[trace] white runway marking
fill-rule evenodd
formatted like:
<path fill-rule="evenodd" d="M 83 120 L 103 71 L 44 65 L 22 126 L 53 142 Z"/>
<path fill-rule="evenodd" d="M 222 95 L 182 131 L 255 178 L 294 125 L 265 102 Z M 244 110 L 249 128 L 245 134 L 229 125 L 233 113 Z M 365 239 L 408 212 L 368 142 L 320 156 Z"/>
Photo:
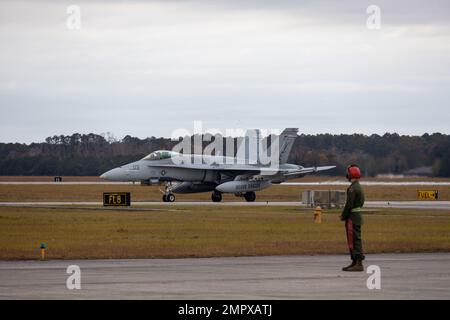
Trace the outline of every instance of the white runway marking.
<path fill-rule="evenodd" d="M 133 182 L 119 182 L 97 181 L 74 181 L 64 182 L 42 181 L 0 181 L 0 185 L 133 185 Z M 450 182 L 442 181 L 413 181 L 409 182 L 389 181 L 361 181 L 361 185 L 368 186 L 450 186 Z M 279 185 L 294 186 L 347 186 L 350 184 L 346 181 L 325 181 L 321 182 L 284 182 Z M 134 185 L 140 185 L 140 182 L 135 182 Z"/>
<path fill-rule="evenodd" d="M 236 201 L 226 201 L 218 203 L 205 201 L 182 201 L 170 203 L 164 202 L 152 202 L 138 201 L 134 202 L 132 207 L 139 206 L 209 206 L 281 206 L 306 207 L 306 205 L 301 202 L 268 202 L 258 201 L 254 202 Z M 366 201 L 364 207 L 367 208 L 400 208 L 423 209 L 427 209 L 450 210 L 450 201 Z M 40 202 L 34 201 L 32 202 L 0 202 L 0 206 L 28 206 L 32 207 L 45 206 L 101 206 L 103 202 L 52 202 L 46 201 Z"/>
<path fill-rule="evenodd" d="M 361 181 L 360 184 L 364 186 L 450 186 L 450 182 L 443 182 L 421 181 L 406 182 L 386 181 Z M 281 185 L 302 186 L 348 186 L 350 182 L 344 181 L 326 181 L 322 182 L 285 182 Z"/>

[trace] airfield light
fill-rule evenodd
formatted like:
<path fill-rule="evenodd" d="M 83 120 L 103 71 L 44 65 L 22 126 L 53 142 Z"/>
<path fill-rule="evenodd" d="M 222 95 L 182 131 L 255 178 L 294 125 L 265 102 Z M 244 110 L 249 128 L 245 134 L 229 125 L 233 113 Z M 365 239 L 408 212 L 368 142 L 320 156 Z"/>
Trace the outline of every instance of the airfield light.
<path fill-rule="evenodd" d="M 45 243 L 41 243 L 40 247 L 41 259 L 41 260 L 45 260 L 45 253 L 46 247 Z"/>

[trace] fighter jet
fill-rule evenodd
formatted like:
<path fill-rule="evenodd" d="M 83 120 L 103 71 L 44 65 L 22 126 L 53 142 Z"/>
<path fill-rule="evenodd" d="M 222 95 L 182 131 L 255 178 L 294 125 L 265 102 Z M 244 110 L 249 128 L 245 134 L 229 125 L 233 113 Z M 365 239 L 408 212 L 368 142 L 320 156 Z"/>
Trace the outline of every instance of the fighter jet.
<path fill-rule="evenodd" d="M 188 154 L 165 150 L 154 151 L 140 160 L 113 169 L 102 174 L 100 178 L 111 181 L 140 181 L 146 184 L 153 184 L 166 183 L 162 198 L 163 202 L 175 202 L 175 193 L 189 193 L 212 192 L 211 197 L 212 202 L 221 202 L 223 193 L 232 193 L 239 197 L 244 197 L 246 201 L 253 202 L 256 198 L 255 192 L 269 187 L 273 184 L 279 184 L 289 179 L 299 178 L 309 173 L 314 173 L 335 168 L 335 166 L 311 167 L 304 167 L 299 165 L 286 163 L 298 132 L 298 128 L 287 128 L 279 135 L 279 158 L 276 168 L 262 164 L 258 161 L 251 163 L 247 161 L 241 161 L 237 158 L 212 155 Z"/>

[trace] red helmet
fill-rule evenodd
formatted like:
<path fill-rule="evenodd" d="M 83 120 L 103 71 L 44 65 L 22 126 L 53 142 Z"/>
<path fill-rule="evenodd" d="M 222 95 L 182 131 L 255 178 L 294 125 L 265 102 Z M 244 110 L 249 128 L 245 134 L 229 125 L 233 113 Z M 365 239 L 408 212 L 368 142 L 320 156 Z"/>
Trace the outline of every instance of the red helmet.
<path fill-rule="evenodd" d="M 361 173 L 359 168 L 355 165 L 350 165 L 347 169 L 347 176 L 346 174 L 347 179 L 360 179 L 361 177 Z"/>

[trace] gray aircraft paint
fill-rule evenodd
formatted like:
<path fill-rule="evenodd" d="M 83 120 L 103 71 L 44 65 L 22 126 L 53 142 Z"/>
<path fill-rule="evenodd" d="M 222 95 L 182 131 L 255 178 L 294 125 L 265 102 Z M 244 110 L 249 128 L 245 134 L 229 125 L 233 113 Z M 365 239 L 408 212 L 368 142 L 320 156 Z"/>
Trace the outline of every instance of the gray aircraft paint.
<path fill-rule="evenodd" d="M 286 163 L 297 134 L 298 129 L 288 128 L 281 133 L 279 139 L 280 148 L 279 161 L 276 166 L 262 165 L 256 161 L 248 161 L 237 158 L 195 154 L 183 154 L 171 151 L 156 151 L 142 159 L 111 170 L 101 175 L 101 178 L 112 181 L 142 181 L 152 184 L 166 181 L 166 193 L 191 193 L 213 191 L 217 193 L 233 193 L 239 195 L 264 189 L 273 184 L 281 183 L 289 179 L 297 178 L 307 174 L 331 169 L 336 166 L 316 167 L 305 168 L 299 165 Z"/>

